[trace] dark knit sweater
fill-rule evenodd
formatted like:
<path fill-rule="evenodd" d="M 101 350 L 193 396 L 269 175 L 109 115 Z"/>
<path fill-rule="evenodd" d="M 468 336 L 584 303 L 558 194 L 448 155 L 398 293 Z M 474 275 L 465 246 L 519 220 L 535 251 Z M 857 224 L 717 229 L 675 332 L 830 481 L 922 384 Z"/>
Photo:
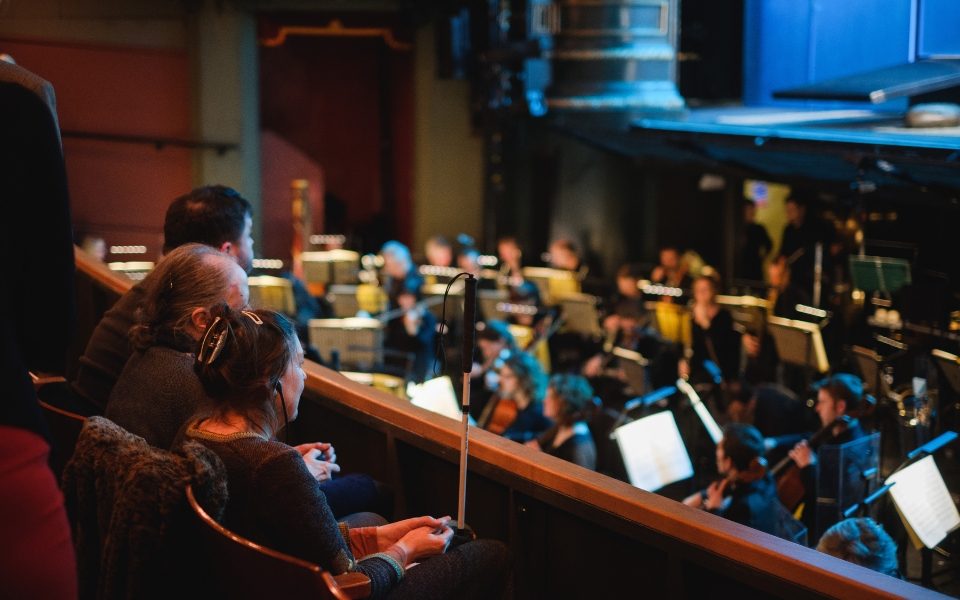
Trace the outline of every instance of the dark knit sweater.
<path fill-rule="evenodd" d="M 101 409 L 105 408 L 113 388 L 132 352 L 132 347 L 129 340 L 129 331 L 136 321 L 136 310 L 141 304 L 146 294 L 143 286 L 138 284 L 132 288 L 125 294 L 104 314 L 91 335 L 83 355 L 78 359 L 78 369 L 71 386 L 75 393 Z"/>
<path fill-rule="evenodd" d="M 301 456 L 291 446 L 257 437 L 214 436 L 189 427 L 184 431 L 187 438 L 199 441 L 217 453 L 227 467 L 229 499 L 224 518 L 225 526 L 258 543 L 315 563 L 334 574 L 355 570 L 370 577 L 372 597 L 382 597 L 400 580 L 399 574 L 388 560 L 375 555 L 356 562 L 319 486 L 307 469 Z"/>
<path fill-rule="evenodd" d="M 142 437 L 153 446 L 166 449 L 170 448 L 179 430 L 208 399 L 193 369 L 194 355 L 162 346 L 154 346 L 142 352 L 134 352 L 113 388 L 106 409 L 105 416 L 132 433 Z"/>

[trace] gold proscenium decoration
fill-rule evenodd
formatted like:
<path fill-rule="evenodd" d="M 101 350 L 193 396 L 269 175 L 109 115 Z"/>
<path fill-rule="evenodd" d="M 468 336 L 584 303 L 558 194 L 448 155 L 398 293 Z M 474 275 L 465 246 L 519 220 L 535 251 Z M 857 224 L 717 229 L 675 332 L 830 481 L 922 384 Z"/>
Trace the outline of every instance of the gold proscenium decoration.
<path fill-rule="evenodd" d="M 412 44 L 400 41 L 395 38 L 393 32 L 388 28 L 362 27 L 345 27 L 339 19 L 333 19 L 326 27 L 312 26 L 281 26 L 273 37 L 260 39 L 260 45 L 267 47 L 276 47 L 284 44 L 288 36 L 300 35 L 305 36 L 330 37 L 380 37 L 390 49 L 400 51 L 409 51 L 413 48 Z"/>

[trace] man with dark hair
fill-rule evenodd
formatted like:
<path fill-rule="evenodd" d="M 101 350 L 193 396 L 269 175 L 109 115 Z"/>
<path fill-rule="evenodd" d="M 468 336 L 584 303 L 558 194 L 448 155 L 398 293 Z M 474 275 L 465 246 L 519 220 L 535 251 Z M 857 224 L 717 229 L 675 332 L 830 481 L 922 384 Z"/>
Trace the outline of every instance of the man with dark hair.
<path fill-rule="evenodd" d="M 167 252 L 188 242 L 203 243 L 231 255 L 248 274 L 253 262 L 252 216 L 250 203 L 232 188 L 216 185 L 198 188 L 174 200 L 168 208 L 164 225 L 164 251 Z M 113 387 L 132 351 L 128 337 L 129 330 L 136 321 L 136 311 L 142 303 L 145 293 L 140 285 L 136 285 L 120 298 L 103 316 L 91 336 L 83 355 L 79 359 L 77 373 L 71 384 L 75 400 L 81 405 L 74 408 L 86 414 L 101 414 Z"/>
<path fill-rule="evenodd" d="M 861 445 L 844 451 L 845 464 L 830 463 L 821 465 L 818 456 L 825 446 L 840 446 L 867 436 L 858 419 L 872 399 L 864 394 L 862 381 L 856 376 L 848 373 L 836 373 L 818 384 L 818 390 L 815 410 L 820 419 L 822 443 L 816 450 L 805 440 L 800 441 L 788 453 L 799 469 L 804 492 L 802 518 L 810 530 L 819 533 L 838 519 L 834 514 L 829 520 L 826 511 L 819 512 L 818 487 L 826 484 L 827 489 L 838 490 L 838 494 L 855 496 L 857 487 L 863 486 L 859 491 L 864 492 L 866 487 L 861 477 L 851 477 L 850 469 L 861 474 L 868 463 L 870 448 Z"/>
<path fill-rule="evenodd" d="M 778 534 L 780 510 L 775 483 L 765 468 L 763 436 L 754 426 L 738 423 L 730 423 L 723 429 L 723 436 L 716 448 L 716 466 L 720 478 L 701 492 L 692 495 L 684 500 L 684 504 L 704 509 L 734 521 L 771 534 Z"/>
<path fill-rule="evenodd" d="M 811 194 L 801 189 L 791 193 L 785 204 L 787 223 L 783 231 L 779 255 L 792 269 L 794 283 L 802 289 L 812 294 L 814 275 L 816 248 L 821 243 L 823 273 L 830 273 L 829 265 L 831 257 L 830 248 L 835 236 L 835 231 L 831 225 L 811 212 L 813 210 Z"/>
<path fill-rule="evenodd" d="M 232 188 L 220 185 L 213 185 L 198 188 L 175 199 L 168 208 L 164 225 L 164 254 L 186 243 L 202 243 L 234 256 L 237 262 L 249 274 L 253 267 L 252 210 L 251 204 Z"/>

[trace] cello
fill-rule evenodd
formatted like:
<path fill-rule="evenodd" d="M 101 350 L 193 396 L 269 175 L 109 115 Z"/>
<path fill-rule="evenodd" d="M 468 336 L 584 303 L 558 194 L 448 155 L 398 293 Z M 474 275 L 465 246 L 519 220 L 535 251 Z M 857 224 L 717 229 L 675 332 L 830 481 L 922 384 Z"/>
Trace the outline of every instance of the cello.
<path fill-rule="evenodd" d="M 790 456 L 786 456 L 769 470 L 776 481 L 778 495 L 781 502 L 790 512 L 794 512 L 806 495 L 806 489 L 801 476 L 801 469 Z M 842 433 L 856 424 L 857 420 L 851 415 L 841 415 L 833 421 L 820 429 L 809 438 L 808 443 L 813 450 L 817 449 L 823 442 Z"/>

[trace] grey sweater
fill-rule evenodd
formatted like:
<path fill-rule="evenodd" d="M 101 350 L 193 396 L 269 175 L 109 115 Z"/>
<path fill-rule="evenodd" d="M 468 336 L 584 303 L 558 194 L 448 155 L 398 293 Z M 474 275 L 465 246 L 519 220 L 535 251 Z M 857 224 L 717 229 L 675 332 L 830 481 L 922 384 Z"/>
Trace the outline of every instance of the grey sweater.
<path fill-rule="evenodd" d="M 132 433 L 142 437 L 153 446 L 170 449 L 179 430 L 199 408 L 210 401 L 193 369 L 194 355 L 163 346 L 153 346 L 142 352 L 137 351 L 132 354 L 111 392 L 106 409 L 105 416 Z"/>

